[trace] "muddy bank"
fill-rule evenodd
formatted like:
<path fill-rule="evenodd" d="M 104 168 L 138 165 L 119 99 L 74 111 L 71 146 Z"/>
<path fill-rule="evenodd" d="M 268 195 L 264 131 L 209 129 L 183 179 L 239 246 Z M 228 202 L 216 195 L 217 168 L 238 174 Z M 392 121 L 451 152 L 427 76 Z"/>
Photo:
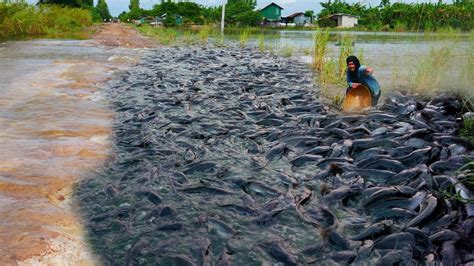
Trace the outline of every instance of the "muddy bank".
<path fill-rule="evenodd" d="M 106 23 L 98 25 L 97 32 L 92 36 L 91 45 L 95 46 L 99 45 L 107 47 L 115 47 L 138 48 L 152 48 L 158 46 L 156 42 L 149 38 L 139 34 L 137 30 L 128 25 L 119 23 Z"/>
<path fill-rule="evenodd" d="M 70 204 L 73 183 L 79 180 L 83 175 L 99 167 L 105 158 L 109 157 L 111 126 L 114 113 L 108 109 L 106 98 L 102 91 L 104 85 L 114 73 L 126 68 L 136 62 L 146 51 L 103 46 L 99 41 L 49 40 L 35 40 L 33 41 L 13 41 L 0 44 L 0 91 L 2 95 L 0 102 L 0 142 L 2 149 L 0 156 L 0 238 L 2 244 L 0 248 L 0 261 L 2 265 L 65 264 L 93 265 L 97 261 L 87 245 L 81 220 Z M 140 46 L 137 41 L 134 47 Z M 129 39 L 128 35 L 122 39 Z"/>
<path fill-rule="evenodd" d="M 457 132 L 460 102 L 447 96 L 425 101 L 398 94 L 365 115 L 343 115 L 329 110 L 318 98 L 308 67 L 293 61 L 236 48 L 162 48 L 153 52 L 139 64 L 108 84 L 107 95 L 117 115 L 113 126 L 112 155 L 104 168 L 79 184 L 75 190 L 75 200 L 86 223 L 93 250 L 105 263 L 124 264 L 228 265 L 232 263 L 239 265 L 282 263 L 286 265 L 353 262 L 385 265 L 391 263 L 442 262 L 447 265 L 472 261 L 472 244 L 473 206 L 444 198 L 442 192 L 454 186 L 458 187 L 454 173 L 464 161 L 464 155 L 473 158 L 473 154 L 461 139 L 452 136 Z"/>

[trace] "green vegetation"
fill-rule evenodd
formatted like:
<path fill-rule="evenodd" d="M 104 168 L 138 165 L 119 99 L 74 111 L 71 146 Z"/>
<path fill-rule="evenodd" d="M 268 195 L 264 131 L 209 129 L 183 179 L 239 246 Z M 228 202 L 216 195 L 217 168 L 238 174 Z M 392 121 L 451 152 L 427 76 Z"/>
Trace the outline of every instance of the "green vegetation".
<path fill-rule="evenodd" d="M 226 43 L 225 45 L 225 39 L 223 35 L 222 34 L 214 38 L 215 41 L 214 44 L 216 47 L 225 47 Z"/>
<path fill-rule="evenodd" d="M 474 191 L 474 161 L 466 158 L 466 162 L 457 172 L 457 179 L 460 180 L 456 183 L 448 186 L 442 193 L 444 197 L 449 199 L 456 200 L 463 203 L 474 203 L 474 199 L 465 197 L 468 196 L 460 191 L 462 190 L 457 185 L 462 185 L 471 191 Z"/>
<path fill-rule="evenodd" d="M 364 28 L 370 30 L 382 30 L 386 31 L 390 30 L 397 31 L 435 31 L 450 28 L 466 31 L 473 29 L 474 23 L 474 6 L 470 0 L 454 0 L 452 4 L 444 3 L 441 0 L 436 3 L 413 3 L 411 4 L 398 2 L 391 4 L 389 0 L 382 0 L 379 6 L 373 7 L 363 5 L 359 3 L 351 4 L 342 0 L 329 1 L 320 3 L 323 8 L 318 15 L 320 20 L 318 24 L 322 27 L 332 27 L 336 26 L 334 21 L 329 19 L 329 15 L 337 13 L 344 13 L 359 16 L 359 25 Z"/>
<path fill-rule="evenodd" d="M 173 45 L 177 44 L 177 42 L 178 32 L 175 30 L 171 28 L 157 28 L 147 25 L 143 25 L 145 26 L 137 27 L 137 28 L 141 33 L 149 37 L 156 39 L 160 44 L 167 45 Z M 186 40 L 188 43 L 192 43 L 194 39 L 191 39 L 191 35 L 186 35 Z"/>
<path fill-rule="evenodd" d="M 261 53 L 265 51 L 265 38 L 263 34 L 260 34 L 258 38 L 258 46 L 259 50 Z"/>
<path fill-rule="evenodd" d="M 97 3 L 96 9 L 97 13 L 98 13 L 102 20 L 108 20 L 112 18 L 112 17 L 109 11 L 108 6 L 105 0 L 98 0 L 98 5 Z"/>
<path fill-rule="evenodd" d="M 329 32 L 326 30 L 317 30 L 314 37 L 313 60 L 313 68 L 319 75 L 320 82 L 324 84 L 342 84 L 345 82 L 346 64 L 346 57 L 354 53 L 353 42 L 349 35 L 344 35 L 339 42 L 339 56 L 336 58 L 332 58 L 328 56 L 329 52 L 328 45 L 329 39 Z"/>
<path fill-rule="evenodd" d="M 241 33 L 239 37 L 239 42 L 241 47 L 245 47 L 249 39 L 250 35 L 250 31 L 248 29 L 244 29 Z"/>
<path fill-rule="evenodd" d="M 199 27 L 198 35 L 198 39 L 201 44 L 206 44 L 208 43 L 209 35 L 211 31 L 212 30 L 208 27 L 210 26 L 204 26 L 200 28 Z"/>
<path fill-rule="evenodd" d="M 163 2 L 154 6 L 151 10 L 146 10 L 139 8 L 138 0 L 131 0 L 129 7 L 131 11 L 120 14 L 119 18 L 123 21 L 138 19 L 144 17 L 159 17 L 164 18 L 163 24 L 166 26 L 177 26 L 173 16 L 182 16 L 184 25 L 203 25 L 220 22 L 221 17 L 221 12 L 222 6 L 211 7 L 207 7 L 191 2 L 181 2 L 177 3 L 171 2 Z M 225 21 L 228 25 L 243 26 L 257 26 L 261 21 L 261 17 L 259 12 L 254 10 L 257 2 L 253 0 L 227 0 Z"/>
<path fill-rule="evenodd" d="M 24 3 L 6 4 L 0 3 L 0 39 L 4 39 L 25 36 L 35 36 L 47 34 L 52 34 L 69 33 L 81 31 L 84 27 L 92 25 L 92 16 L 90 10 L 52 5 L 43 5 L 35 6 Z"/>
<path fill-rule="evenodd" d="M 93 6 L 93 0 L 38 0 L 39 4 L 51 4 L 64 6 L 80 8 L 92 8 Z"/>
<path fill-rule="evenodd" d="M 448 80 L 448 69 L 452 62 L 451 60 L 452 56 L 452 50 L 448 47 L 444 47 L 440 48 L 431 48 L 428 56 L 422 59 L 414 70 L 412 75 L 413 79 L 411 83 L 412 85 L 411 87 L 417 91 L 426 93 L 434 89 L 439 87 L 443 81 Z"/>
<path fill-rule="evenodd" d="M 256 6 L 257 2 L 256 0 L 227 0 L 225 19 L 227 23 L 234 25 L 243 26 L 256 26 L 261 22 L 262 18 L 259 11 L 254 11 Z"/>
<path fill-rule="evenodd" d="M 464 172 L 466 175 L 466 177 L 459 181 L 463 184 L 463 185 L 467 187 L 470 191 L 474 191 L 474 161 L 470 160 L 459 170 Z M 470 203 L 474 203 L 474 199 L 471 199 Z"/>
<path fill-rule="evenodd" d="M 140 9 L 140 5 L 139 0 L 130 0 L 129 9 L 131 10 Z"/>
<path fill-rule="evenodd" d="M 350 55 L 354 54 L 353 43 L 353 42 L 349 35 L 345 34 L 347 35 L 343 35 L 340 41 L 340 49 L 338 61 L 338 73 L 339 79 L 345 79 L 346 75 L 346 71 L 347 67 L 346 62 L 346 58 Z"/>
<path fill-rule="evenodd" d="M 448 41 L 457 37 L 449 37 L 447 42 L 439 42 L 431 47 L 429 53 L 417 59 L 417 64 L 410 69 L 403 68 L 395 73 L 399 77 L 405 77 L 404 79 L 408 81 L 408 85 L 412 90 L 425 95 L 433 95 L 441 91 L 449 91 L 466 98 L 466 102 L 472 101 L 474 97 L 474 93 L 472 89 L 474 60 L 474 34 L 471 33 L 466 52 L 462 54 L 462 48 L 456 42 Z M 440 33 L 436 35 L 445 35 L 445 33 Z"/>
<path fill-rule="evenodd" d="M 294 47 L 290 45 L 286 45 L 281 48 L 280 54 L 285 57 L 289 57 L 293 56 L 294 51 Z"/>
<path fill-rule="evenodd" d="M 329 39 L 329 32 L 326 30 L 319 30 L 315 32 L 314 43 L 313 65 L 313 68 L 317 71 L 321 73 L 323 69 L 324 59 L 327 53 L 327 46 Z"/>
<path fill-rule="evenodd" d="M 472 144 L 474 145 L 474 119 L 472 118 L 468 118 L 464 120 L 463 126 L 460 132 L 460 134 L 463 138 L 467 140 Z"/>

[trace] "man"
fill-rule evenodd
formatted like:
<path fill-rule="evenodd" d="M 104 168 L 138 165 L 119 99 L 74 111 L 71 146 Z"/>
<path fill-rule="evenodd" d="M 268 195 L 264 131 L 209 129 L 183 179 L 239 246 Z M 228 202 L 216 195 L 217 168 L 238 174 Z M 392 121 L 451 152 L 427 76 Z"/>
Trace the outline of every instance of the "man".
<path fill-rule="evenodd" d="M 346 61 L 347 65 L 347 78 L 348 86 L 346 93 L 355 88 L 362 85 L 366 86 L 370 91 L 372 98 L 372 106 L 378 105 L 377 104 L 381 94 L 380 86 L 376 79 L 372 76 L 373 70 L 372 68 L 367 66 L 361 65 L 357 57 L 352 55 L 347 57 Z"/>

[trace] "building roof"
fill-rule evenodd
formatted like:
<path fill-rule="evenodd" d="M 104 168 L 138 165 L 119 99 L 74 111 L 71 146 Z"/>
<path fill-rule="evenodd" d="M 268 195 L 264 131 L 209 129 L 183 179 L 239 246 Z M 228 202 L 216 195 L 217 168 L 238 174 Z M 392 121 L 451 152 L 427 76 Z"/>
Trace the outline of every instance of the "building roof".
<path fill-rule="evenodd" d="M 303 12 L 299 12 L 295 13 L 284 18 L 291 19 L 292 19 L 301 15 L 305 15 L 304 14 Z"/>
<path fill-rule="evenodd" d="M 262 10 L 263 10 L 273 5 L 274 5 L 279 8 L 283 10 L 284 8 L 278 5 L 273 2 L 269 4 L 261 9 Z"/>
<path fill-rule="evenodd" d="M 352 17 L 359 18 L 359 16 L 351 15 L 352 14 L 339 13 L 335 13 L 337 14 L 333 14 L 328 17 L 330 18 L 336 16 L 347 16 Z"/>

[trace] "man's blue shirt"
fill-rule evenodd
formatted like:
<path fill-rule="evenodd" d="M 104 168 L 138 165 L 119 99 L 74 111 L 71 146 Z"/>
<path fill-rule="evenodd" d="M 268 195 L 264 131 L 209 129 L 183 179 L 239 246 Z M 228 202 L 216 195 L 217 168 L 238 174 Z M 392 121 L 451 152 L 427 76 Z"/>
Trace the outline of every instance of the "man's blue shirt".
<path fill-rule="evenodd" d="M 361 65 L 358 70 L 358 75 L 360 82 L 361 83 L 369 88 L 372 94 L 372 95 L 376 95 L 380 93 L 380 86 L 376 79 L 370 74 L 366 75 L 365 71 L 368 67 L 364 65 Z M 349 70 L 346 71 L 347 81 L 350 88 L 352 84 L 352 83 L 356 81 L 351 80 L 349 73 Z"/>

